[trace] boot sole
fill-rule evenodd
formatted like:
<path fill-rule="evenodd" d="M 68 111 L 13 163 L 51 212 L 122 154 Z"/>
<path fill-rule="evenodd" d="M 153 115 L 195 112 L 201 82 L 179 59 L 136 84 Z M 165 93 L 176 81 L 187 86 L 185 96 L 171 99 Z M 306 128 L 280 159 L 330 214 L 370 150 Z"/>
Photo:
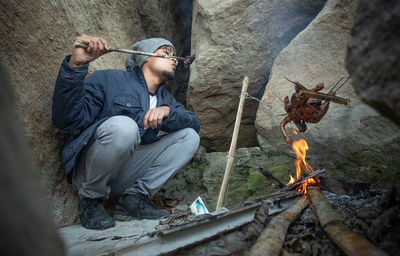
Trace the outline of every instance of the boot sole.
<path fill-rule="evenodd" d="M 115 220 L 122 221 L 138 220 L 142 220 L 140 218 L 132 216 L 128 216 L 123 214 L 114 214 L 113 217 Z"/>
<path fill-rule="evenodd" d="M 153 220 L 159 220 L 163 218 L 168 217 L 168 214 L 167 216 L 159 217 L 148 218 L 144 217 L 140 218 L 140 217 L 131 216 L 127 215 L 124 213 L 115 213 L 113 216 L 114 219 L 120 221 L 140 220 L 146 219 Z"/>

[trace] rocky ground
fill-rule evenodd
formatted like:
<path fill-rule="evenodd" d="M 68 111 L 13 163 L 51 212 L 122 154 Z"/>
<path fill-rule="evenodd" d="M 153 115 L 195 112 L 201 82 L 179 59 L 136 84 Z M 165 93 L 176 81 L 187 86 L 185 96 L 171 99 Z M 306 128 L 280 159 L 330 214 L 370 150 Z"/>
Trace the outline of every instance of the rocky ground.
<path fill-rule="evenodd" d="M 103 231 L 95 230 L 90 230 L 83 228 L 80 224 L 59 228 L 58 232 L 64 241 L 66 250 L 66 255 L 72 256 L 83 255 L 90 255 L 107 250 L 112 248 L 130 245 L 140 242 L 146 239 L 150 238 L 149 234 L 155 231 L 159 224 L 159 220 L 133 220 L 124 222 L 117 221 L 115 227 Z"/>
<path fill-rule="evenodd" d="M 159 207 L 169 209 L 174 208 L 172 211 L 185 210 L 199 196 L 201 196 L 209 210 L 214 210 L 219 191 L 226 165 L 226 157 L 229 152 L 213 152 L 207 153 L 204 148 L 200 148 L 197 153 L 192 163 L 182 170 L 167 183 L 163 186 L 161 190 L 155 197 L 155 202 Z M 288 182 L 290 173 L 294 174 L 295 167 L 294 166 L 295 157 L 294 153 L 287 155 L 283 154 L 279 155 L 267 155 L 258 147 L 251 148 L 242 148 L 236 150 L 235 157 L 229 182 L 227 194 L 224 205 L 229 209 L 234 209 L 249 199 L 262 195 L 276 192 L 276 189 L 271 181 L 268 180 L 258 171 L 257 166 L 263 167 L 284 183 Z M 374 188 L 389 188 L 392 183 L 399 191 L 400 185 L 400 171 L 394 166 L 377 165 L 366 166 L 362 163 L 358 163 L 350 160 L 342 155 L 338 154 L 334 156 L 335 162 L 328 159 L 311 159 L 307 157 L 307 162 L 316 170 L 323 167 L 326 171 L 325 174 L 338 176 L 347 179 L 351 178 L 367 182 Z"/>

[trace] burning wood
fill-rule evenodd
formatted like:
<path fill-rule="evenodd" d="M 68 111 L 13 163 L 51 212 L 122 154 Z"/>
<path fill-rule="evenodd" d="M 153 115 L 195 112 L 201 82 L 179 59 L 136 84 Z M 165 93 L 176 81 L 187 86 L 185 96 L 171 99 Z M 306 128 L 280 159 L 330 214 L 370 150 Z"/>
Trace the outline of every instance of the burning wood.
<path fill-rule="evenodd" d="M 318 170 L 313 172 L 307 176 L 283 188 L 283 191 L 287 191 L 296 189 L 303 185 L 313 185 L 317 182 L 312 178 L 314 177 L 317 175 L 318 175 L 325 171 L 325 169 L 320 169 Z"/>
<path fill-rule="evenodd" d="M 317 185 L 317 181 L 313 178 L 317 175 L 325 171 L 324 169 L 320 169 L 315 172 L 312 167 L 305 161 L 306 157 L 306 152 L 309 148 L 307 142 L 303 139 L 298 140 L 292 143 L 292 148 L 296 155 L 295 165 L 296 173 L 296 180 L 290 173 L 290 180 L 288 184 L 281 191 L 287 191 L 297 189 L 295 190 L 300 190 L 305 194 L 307 191 L 307 185 Z M 302 168 L 308 176 L 303 177 L 302 174 Z"/>
<path fill-rule="evenodd" d="M 336 91 L 333 91 L 333 88 L 326 94 L 318 92 L 324 88 L 324 84 L 322 82 L 310 90 L 298 82 L 294 82 L 284 77 L 289 81 L 295 85 L 295 92 L 289 101 L 288 95 L 284 99 L 285 111 L 287 112 L 287 116 L 280 122 L 280 129 L 286 143 L 291 143 L 292 141 L 285 129 L 286 124 L 292 121 L 296 126 L 300 132 L 304 132 L 308 129 L 306 123 L 318 123 L 328 111 L 330 101 L 343 104 L 349 107 L 350 103 L 349 99 L 345 99 L 335 96 Z M 339 88 L 347 82 L 347 79 Z M 334 87 L 341 81 L 340 79 Z M 326 100 L 323 104 L 322 100 Z"/>
<path fill-rule="evenodd" d="M 315 189 L 311 189 L 308 193 L 308 197 L 309 197 L 312 203 L 314 209 L 319 219 L 320 224 L 324 230 L 328 235 L 333 242 L 344 252 L 348 255 L 358 255 L 362 256 L 369 255 L 388 255 L 385 253 L 370 242 L 364 238 L 357 234 L 353 232 L 345 225 L 343 223 L 341 219 L 331 206 L 323 194 L 319 190 Z"/>
<path fill-rule="evenodd" d="M 250 256 L 267 255 L 280 255 L 289 225 L 298 217 L 303 210 L 309 203 L 308 197 L 303 197 L 298 200 L 291 206 L 281 213 L 271 219 L 251 250 L 249 254 Z"/>

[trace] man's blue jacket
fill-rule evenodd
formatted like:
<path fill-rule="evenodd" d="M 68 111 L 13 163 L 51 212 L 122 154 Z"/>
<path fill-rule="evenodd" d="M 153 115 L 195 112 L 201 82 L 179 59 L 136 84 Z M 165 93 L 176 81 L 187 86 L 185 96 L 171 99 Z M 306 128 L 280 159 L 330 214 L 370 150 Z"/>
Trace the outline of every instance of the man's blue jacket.
<path fill-rule="evenodd" d="M 85 79 L 88 72 L 88 65 L 76 67 L 70 67 L 68 63 L 70 56 L 66 56 L 60 68 L 55 87 L 52 104 L 52 122 L 59 128 L 73 133 L 67 141 L 62 152 L 62 159 L 67 176 L 75 165 L 82 149 L 89 141 L 100 124 L 112 116 L 119 115 L 127 116 L 135 120 L 138 125 L 141 138 L 141 144 L 147 144 L 160 139 L 157 135 L 160 130 L 170 133 L 185 128 L 192 128 L 199 133 L 200 126 L 197 117 L 174 99 L 172 95 L 161 85 L 157 92 L 157 107 L 164 105 L 170 107 L 170 115 L 155 129 L 143 130 L 143 117 L 150 107 L 149 92 L 141 68 L 136 67 L 128 71 L 116 70 L 105 70 L 97 71 Z"/>

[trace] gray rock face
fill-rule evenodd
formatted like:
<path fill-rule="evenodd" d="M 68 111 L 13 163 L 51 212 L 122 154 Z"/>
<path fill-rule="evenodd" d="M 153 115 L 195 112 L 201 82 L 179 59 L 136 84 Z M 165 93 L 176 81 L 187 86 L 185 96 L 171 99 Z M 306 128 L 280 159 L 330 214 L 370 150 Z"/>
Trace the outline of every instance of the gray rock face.
<path fill-rule="evenodd" d="M 229 149 L 243 79 L 245 75 L 249 75 L 250 81 L 248 92 L 258 97 L 262 95 L 273 62 L 280 50 L 284 48 L 297 33 L 304 29 L 322 7 L 325 1 L 303 1 L 227 0 L 222 1 L 212 0 L 194 0 L 192 35 L 192 53 L 196 53 L 196 60 L 192 66 L 187 97 L 188 106 L 198 115 L 201 125 L 201 132 L 202 144 L 209 149 L 217 151 L 225 151 Z M 244 108 L 238 142 L 238 147 L 256 145 L 256 134 L 254 123 L 257 105 L 255 101 L 248 100 Z"/>
<path fill-rule="evenodd" d="M 290 145 L 285 143 L 278 127 L 283 117 L 276 114 L 285 114 L 283 101 L 284 96 L 291 96 L 294 92 L 294 87 L 284 77 L 297 81 L 310 88 L 321 82 L 327 87 L 321 92 L 327 92 L 342 76 L 347 78 L 348 74 L 344 66 L 346 46 L 350 36 L 350 31 L 357 3 L 356 1 L 345 1 L 329 0 L 323 9 L 307 28 L 298 35 L 277 57 L 271 72 L 271 76 L 264 95 L 262 101 L 267 107 L 260 106 L 257 112 L 256 126 L 258 133 L 258 138 L 261 148 L 267 152 L 275 152 L 293 154 Z M 310 149 L 307 154 L 312 160 L 331 159 L 335 156 L 344 155 L 358 164 L 385 163 L 399 166 L 398 154 L 400 146 L 400 137 L 399 128 L 389 121 L 381 116 L 371 108 L 360 101 L 350 83 L 340 89 L 336 95 L 351 99 L 351 107 L 347 108 L 343 105 L 336 104 L 331 102 L 329 111 L 318 124 L 308 124 L 308 130 L 302 136 L 307 140 Z M 289 132 L 294 125 L 288 124 L 286 128 Z M 296 140 L 296 135 L 292 138 Z"/>
<path fill-rule="evenodd" d="M 177 49 L 181 48 L 178 42 L 183 41 L 179 38 L 181 27 L 175 26 L 175 10 L 180 1 L 134 1 L 130 0 L 116 1 L 40 1 L 2 1 L 0 5 L 0 34 L 2 39 L 0 42 L 1 60 L 8 71 L 12 82 L 15 86 L 17 109 L 18 116 L 23 125 L 25 134 L 33 153 L 33 158 L 38 168 L 41 181 L 50 202 L 55 222 L 59 225 L 65 225 L 74 222 L 77 217 L 77 197 L 64 177 L 64 172 L 61 162 L 61 147 L 67 136 L 51 125 L 51 98 L 59 67 L 64 56 L 71 53 L 72 45 L 76 36 L 83 33 L 105 38 L 112 47 L 129 48 L 135 41 L 150 37 L 165 37 L 175 44 Z M 90 66 L 90 72 L 97 69 L 124 69 L 126 54 L 110 53 L 93 62 Z"/>
<path fill-rule="evenodd" d="M 400 35 L 399 31 L 400 25 L 400 2 L 395 0 L 389 1 L 376 1 L 361 1 L 356 12 L 354 25 L 352 29 L 352 35 L 348 43 L 346 63 L 346 68 L 352 76 L 353 84 L 354 88 L 362 101 L 368 104 L 393 121 L 400 126 L 400 75 L 399 71 L 400 63 Z"/>
<path fill-rule="evenodd" d="M 59 235 L 57 234 L 55 226 L 51 218 L 48 205 L 39 184 L 39 180 L 35 172 L 36 171 L 31 158 L 30 150 L 24 139 L 22 130 L 15 114 L 15 100 L 11 85 L 2 65 L 0 65 L 0 112 L 2 120 L 0 127 L 0 179 L 1 183 L 0 190 L 0 202 L 2 206 L 0 213 L 0 227 L 1 231 L 0 240 L 0 247 L 3 255 L 50 255 L 59 256 L 64 255 L 64 247 Z"/>

